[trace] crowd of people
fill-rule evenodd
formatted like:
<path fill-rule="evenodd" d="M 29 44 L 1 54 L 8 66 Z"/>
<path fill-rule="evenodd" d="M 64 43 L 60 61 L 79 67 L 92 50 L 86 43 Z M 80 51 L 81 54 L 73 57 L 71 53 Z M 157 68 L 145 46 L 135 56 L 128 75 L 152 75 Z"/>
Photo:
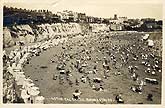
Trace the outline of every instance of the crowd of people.
<path fill-rule="evenodd" d="M 138 36 L 134 36 L 130 35 L 131 33 L 126 34 L 130 37 L 121 37 L 120 34 L 116 34 L 114 38 L 115 38 L 120 42 L 113 43 L 115 42 L 110 41 L 110 34 L 102 33 L 96 33 L 88 37 L 84 36 L 85 38 L 81 39 L 81 41 L 77 41 L 77 43 L 73 42 L 70 40 L 64 45 L 63 46 L 64 51 L 59 55 L 55 55 L 59 59 L 55 62 L 58 64 L 57 67 L 57 73 L 55 73 L 56 78 L 59 77 L 59 83 L 63 85 L 65 78 L 69 84 L 72 86 L 81 84 L 78 82 L 86 83 L 90 85 L 91 89 L 98 91 L 103 91 L 104 89 L 104 80 L 108 79 L 109 75 L 113 70 L 117 70 L 117 72 L 114 71 L 116 76 L 117 75 L 123 74 L 121 71 L 123 67 L 128 67 L 129 74 L 133 81 L 137 82 L 129 88 L 131 89 L 131 90 L 140 94 L 142 94 L 143 90 L 143 85 L 144 87 L 147 83 L 158 84 L 158 81 L 159 80 L 141 76 L 144 74 L 150 74 L 147 76 L 153 76 L 158 75 L 159 72 L 161 72 L 161 59 L 155 55 L 155 53 L 150 50 L 154 47 L 152 43 L 152 45 L 146 40 L 149 40 L 142 37 L 148 36 L 149 38 L 149 34 L 141 34 L 142 36 L 136 35 Z M 144 68 L 144 72 L 143 73 L 139 72 L 139 68 Z M 75 75 L 74 72 L 78 72 L 78 74 L 81 74 L 80 78 Z M 128 40 L 124 42 L 121 38 L 123 38 L 128 39 Z M 99 55 L 94 55 L 96 53 Z M 127 71 L 126 69 L 123 71 Z M 74 75 L 76 76 L 71 76 Z M 146 76 L 148 75 L 143 75 Z"/>

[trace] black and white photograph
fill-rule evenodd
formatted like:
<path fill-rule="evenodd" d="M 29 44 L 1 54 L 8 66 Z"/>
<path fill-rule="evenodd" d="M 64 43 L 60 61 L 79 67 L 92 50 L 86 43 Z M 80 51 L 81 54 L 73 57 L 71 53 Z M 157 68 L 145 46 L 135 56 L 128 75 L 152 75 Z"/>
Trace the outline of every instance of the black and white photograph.
<path fill-rule="evenodd" d="M 93 104 L 104 104 L 108 105 L 129 104 L 137 105 L 141 104 L 148 105 L 162 105 L 163 89 L 163 73 L 162 65 L 163 59 L 163 1 L 161 0 L 4 0 L 2 9 L 3 35 L 2 50 L 3 74 L 2 81 L 3 85 L 2 92 L 3 104 Z"/>

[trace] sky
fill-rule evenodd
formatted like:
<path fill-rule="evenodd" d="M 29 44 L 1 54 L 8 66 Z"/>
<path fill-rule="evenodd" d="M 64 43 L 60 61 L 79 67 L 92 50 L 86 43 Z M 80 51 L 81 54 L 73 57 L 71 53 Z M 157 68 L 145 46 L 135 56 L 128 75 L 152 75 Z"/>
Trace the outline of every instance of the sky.
<path fill-rule="evenodd" d="M 81 12 L 85 13 L 89 16 L 93 16 L 100 17 L 109 18 L 114 16 L 114 14 L 117 14 L 119 16 L 125 16 L 129 18 L 148 18 L 163 19 L 163 0 L 4 0 L 4 5 L 8 6 L 19 7 L 17 8 L 36 9 L 47 9 L 55 13 L 58 11 L 69 10 L 77 12 Z"/>

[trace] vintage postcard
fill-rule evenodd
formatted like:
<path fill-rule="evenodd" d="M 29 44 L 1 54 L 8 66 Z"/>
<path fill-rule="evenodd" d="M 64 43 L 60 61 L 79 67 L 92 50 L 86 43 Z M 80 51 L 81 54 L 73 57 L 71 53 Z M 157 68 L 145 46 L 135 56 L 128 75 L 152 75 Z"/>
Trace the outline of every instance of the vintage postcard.
<path fill-rule="evenodd" d="M 51 104 L 55 105 L 72 104 L 72 105 L 79 104 L 105 105 L 107 106 L 116 105 L 141 105 L 155 105 L 162 108 L 163 102 L 163 38 L 163 0 L 4 0 L 2 7 L 2 20 L 3 24 L 2 30 L 3 34 L 2 45 L 2 63 L 3 61 L 2 70 L 3 79 L 2 77 L 2 101 L 3 105 L 30 104 Z"/>

